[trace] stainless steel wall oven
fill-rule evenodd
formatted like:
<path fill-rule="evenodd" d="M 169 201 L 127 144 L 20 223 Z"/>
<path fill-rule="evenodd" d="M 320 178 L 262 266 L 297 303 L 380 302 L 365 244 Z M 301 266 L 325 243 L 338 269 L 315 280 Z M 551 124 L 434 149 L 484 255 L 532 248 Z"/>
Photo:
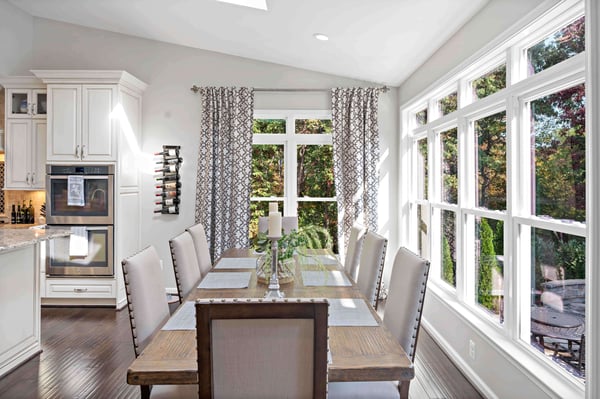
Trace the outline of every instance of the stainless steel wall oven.
<path fill-rule="evenodd" d="M 46 273 L 51 276 L 112 276 L 114 272 L 114 235 L 113 231 L 114 219 L 114 165 L 47 165 L 46 188 L 46 214 L 47 228 L 66 228 L 72 231 L 71 236 L 48 241 L 46 256 Z M 77 190 L 77 198 L 73 192 Z"/>

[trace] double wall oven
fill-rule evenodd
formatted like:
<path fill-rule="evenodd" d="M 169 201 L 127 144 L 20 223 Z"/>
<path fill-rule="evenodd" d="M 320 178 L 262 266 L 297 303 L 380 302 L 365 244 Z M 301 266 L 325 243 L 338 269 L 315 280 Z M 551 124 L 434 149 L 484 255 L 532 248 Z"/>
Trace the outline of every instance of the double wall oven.
<path fill-rule="evenodd" d="M 112 276 L 114 272 L 114 258 L 113 254 L 114 242 L 113 226 L 114 222 L 114 165 L 47 165 L 46 186 L 46 218 L 47 228 L 67 228 L 72 230 L 71 236 L 47 241 L 46 273 L 51 276 Z"/>

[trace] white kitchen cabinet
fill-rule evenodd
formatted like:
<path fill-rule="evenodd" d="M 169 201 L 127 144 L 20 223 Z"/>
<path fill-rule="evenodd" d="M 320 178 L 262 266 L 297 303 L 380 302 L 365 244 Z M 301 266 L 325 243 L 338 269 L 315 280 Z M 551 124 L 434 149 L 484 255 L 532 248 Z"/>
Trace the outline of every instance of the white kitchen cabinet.
<path fill-rule="evenodd" d="M 0 79 L 0 83 L 5 89 L 5 180 L 4 189 L 39 190 L 45 188 L 46 138 L 47 125 L 46 121 L 47 95 L 46 87 L 42 81 L 31 76 L 23 77 L 7 77 Z"/>
<path fill-rule="evenodd" d="M 6 120 L 5 177 L 5 189 L 36 190 L 44 189 L 45 185 L 45 166 L 46 124 L 46 120 L 28 119 L 11 119 Z"/>
<path fill-rule="evenodd" d="M 47 93 L 45 88 L 11 88 L 6 90 L 6 110 L 5 114 L 7 118 L 24 118 L 45 119 L 47 112 Z"/>
<path fill-rule="evenodd" d="M 79 85 L 69 84 L 48 84 L 48 134 L 47 161 L 64 161 L 68 162 L 79 161 L 103 162 L 108 161 L 116 161 L 116 119 L 111 116 L 116 105 L 118 94 L 118 85 L 90 84 Z"/>

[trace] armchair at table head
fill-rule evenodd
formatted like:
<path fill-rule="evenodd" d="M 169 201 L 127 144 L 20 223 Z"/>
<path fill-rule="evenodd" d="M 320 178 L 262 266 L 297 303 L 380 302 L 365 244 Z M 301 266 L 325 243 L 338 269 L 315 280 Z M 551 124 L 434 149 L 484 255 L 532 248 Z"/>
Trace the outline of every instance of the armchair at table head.
<path fill-rule="evenodd" d="M 328 304 L 325 299 L 307 299 L 303 300 L 289 299 L 273 300 L 251 299 L 244 300 L 226 299 L 206 299 L 196 301 L 198 368 L 203 371 L 199 376 L 199 398 L 281 398 L 283 393 L 290 398 L 325 398 L 327 386 L 327 352 Z"/>

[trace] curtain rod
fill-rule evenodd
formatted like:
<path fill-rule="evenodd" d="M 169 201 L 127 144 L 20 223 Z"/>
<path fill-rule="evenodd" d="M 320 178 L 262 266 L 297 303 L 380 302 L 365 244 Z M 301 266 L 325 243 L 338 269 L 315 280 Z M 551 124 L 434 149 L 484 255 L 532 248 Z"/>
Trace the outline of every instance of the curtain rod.
<path fill-rule="evenodd" d="M 331 89 L 302 88 L 301 88 L 254 88 L 254 92 L 329 92 Z M 198 86 L 194 85 L 189 89 L 195 93 L 198 93 L 202 88 Z M 386 93 L 390 90 L 388 86 L 383 86 L 378 89 L 382 92 Z"/>

